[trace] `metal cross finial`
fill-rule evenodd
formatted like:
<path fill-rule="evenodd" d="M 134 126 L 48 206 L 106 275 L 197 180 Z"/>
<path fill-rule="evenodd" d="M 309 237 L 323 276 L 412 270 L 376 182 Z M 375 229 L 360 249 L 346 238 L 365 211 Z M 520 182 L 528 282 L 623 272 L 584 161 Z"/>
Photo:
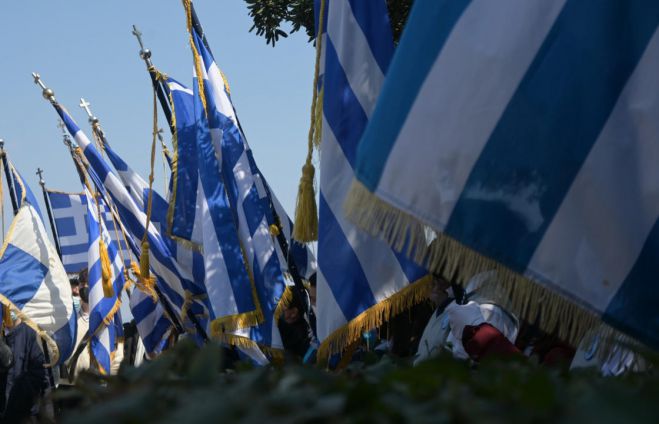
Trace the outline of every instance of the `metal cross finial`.
<path fill-rule="evenodd" d="M 40 86 L 42 90 L 42 94 L 45 99 L 50 101 L 53 102 L 55 101 L 54 95 L 54 91 L 51 89 L 46 87 L 46 86 L 41 79 L 40 75 L 37 73 L 33 72 L 32 74 L 34 81 L 34 83 Z"/>
<path fill-rule="evenodd" d="M 78 105 L 85 110 L 89 118 L 90 116 L 90 119 L 93 115 L 89 107 L 91 104 L 88 102 L 83 98 L 81 98 L 81 103 Z"/>
<path fill-rule="evenodd" d="M 37 168 L 37 172 L 36 173 L 39 177 L 39 184 L 43 187 L 45 184 L 45 182 L 43 178 L 43 171 L 41 168 Z"/>
<path fill-rule="evenodd" d="M 151 66 L 150 59 L 151 55 L 151 51 L 149 49 L 145 48 L 143 42 L 142 38 L 142 34 L 136 26 L 137 25 L 133 25 L 133 29 L 132 33 L 137 39 L 140 46 L 140 51 L 139 53 L 141 58 L 147 62 L 147 65 Z"/>
<path fill-rule="evenodd" d="M 142 35 L 142 34 L 136 26 L 137 25 L 133 25 L 133 29 L 132 34 L 136 36 L 137 39 L 141 49 L 143 50 L 144 48 L 143 42 L 141 37 Z"/>
<path fill-rule="evenodd" d="M 80 98 L 81 102 L 80 102 L 79 106 L 85 110 L 88 116 L 89 120 L 90 123 L 94 124 L 98 122 L 98 118 L 95 117 L 91 111 L 90 106 L 91 104 L 88 102 L 83 98 Z"/>

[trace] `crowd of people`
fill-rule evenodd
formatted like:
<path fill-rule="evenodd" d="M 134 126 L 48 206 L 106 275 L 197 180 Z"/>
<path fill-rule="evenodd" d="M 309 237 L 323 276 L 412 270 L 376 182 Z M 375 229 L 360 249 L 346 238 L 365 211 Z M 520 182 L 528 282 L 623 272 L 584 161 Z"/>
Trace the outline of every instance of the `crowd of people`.
<path fill-rule="evenodd" d="M 545 333 L 531 323 L 523 321 L 510 312 L 508 300 L 494 298 L 481 289 L 497 280 L 494 271 L 475 275 L 464 288 L 437 275 L 433 276 L 430 293 L 427 300 L 394 317 L 377 329 L 365 332 L 360 342 L 346 353 L 330 358 L 329 368 L 338 369 L 370 352 L 380 355 L 387 354 L 407 359 L 416 365 L 443 352 L 450 353 L 457 359 L 477 362 L 491 356 L 529 358 L 547 366 L 568 368 L 597 367 L 603 375 L 619 375 L 623 373 L 643 371 L 647 366 L 639 355 L 623 345 L 615 346 L 602 355 L 598 337 L 590 337 L 579 346 L 572 346 L 554 335 Z M 54 405 L 49 394 L 56 389 L 62 391 L 70 389 L 83 372 L 98 373 L 89 345 L 89 288 L 87 284 L 87 272 L 83 271 L 70 280 L 77 317 L 77 338 L 75 348 L 69 359 L 59 367 L 47 367 L 44 347 L 34 329 L 25 324 L 15 312 L 3 307 L 2 330 L 0 334 L 0 415 L 3 422 L 29 422 L 39 416 L 53 417 L 60 405 Z M 315 322 L 316 298 L 315 274 L 310 279 L 303 296 L 293 296 L 291 302 L 284 307 L 278 326 L 288 361 L 314 363 L 318 344 Z M 137 366 L 149 360 L 139 339 L 134 322 L 124 323 L 124 337 L 118 341 L 116 353 L 112 359 L 111 374 L 116 374 L 122 364 Z M 230 356 L 237 359 L 241 356 L 231 348 L 227 347 Z"/>

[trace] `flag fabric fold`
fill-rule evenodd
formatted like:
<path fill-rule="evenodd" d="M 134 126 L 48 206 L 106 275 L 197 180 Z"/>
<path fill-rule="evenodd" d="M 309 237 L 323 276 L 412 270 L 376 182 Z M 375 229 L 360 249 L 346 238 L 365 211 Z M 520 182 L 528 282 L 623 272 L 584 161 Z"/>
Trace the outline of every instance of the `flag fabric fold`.
<path fill-rule="evenodd" d="M 372 237 L 356 227 L 344 214 L 343 204 L 354 175 L 355 159 L 359 141 L 375 106 L 394 49 L 385 0 L 365 2 L 343 0 L 327 2 L 324 28 L 322 60 L 323 66 L 319 89 L 323 90 L 322 127 L 320 150 L 320 178 L 319 213 L 317 315 L 318 336 L 320 341 L 319 358 L 326 358 L 331 354 L 337 353 L 361 337 L 363 332 L 377 327 L 390 317 L 423 300 L 427 296 L 430 280 L 426 270 L 394 251 L 383 241 Z M 316 1 L 316 14 L 320 12 Z"/>
<path fill-rule="evenodd" d="M 103 375 L 108 375 L 111 371 L 111 367 L 117 346 L 117 340 L 118 336 L 115 322 L 119 316 L 121 293 L 125 285 L 124 266 L 116 243 L 111 239 L 104 221 L 99 215 L 101 199 L 93 196 L 85 187 L 85 200 L 87 211 L 88 250 L 88 267 L 89 301 L 90 314 L 89 319 L 90 348 L 99 372 Z"/>
<path fill-rule="evenodd" d="M 99 152 L 64 109 L 59 104 L 55 103 L 53 105 L 89 163 L 89 173 L 96 186 L 101 190 L 106 191 L 116 208 L 121 221 L 132 240 L 141 240 L 146 230 L 146 215 L 135 202 L 129 192 L 118 177 L 111 171 L 110 167 L 101 156 Z M 166 302 L 172 314 L 171 318 L 184 326 L 186 331 L 195 333 L 195 329 L 188 312 L 195 313 L 191 308 L 205 308 L 194 296 L 189 289 L 192 285 L 191 276 L 181 269 L 172 256 L 155 225 L 149 225 L 147 235 L 150 246 L 149 253 L 150 265 L 156 277 L 156 284 L 161 294 L 160 301 Z M 135 254 L 139 256 L 139 248 L 136 243 L 129 243 Z"/>
<path fill-rule="evenodd" d="M 19 209 L 9 229 L 0 253 L 0 301 L 11 309 L 45 341 L 49 350 L 51 364 L 62 363 L 71 355 L 75 343 L 77 324 L 70 284 L 64 268 L 54 247 L 49 240 L 40 214 L 36 208 L 36 200 L 28 186 L 9 162 L 12 172 L 18 198 Z"/>
<path fill-rule="evenodd" d="M 208 292 L 215 318 L 211 326 L 211 333 L 219 339 L 227 332 L 256 325 L 263 321 L 263 315 L 245 261 L 238 237 L 234 214 L 229 205 L 225 187 L 214 152 L 205 115 L 196 115 L 192 91 L 170 77 L 167 84 L 175 130 L 174 141 L 173 181 L 168 216 L 171 233 L 175 240 L 200 246 L 203 253 L 203 281 Z"/>
<path fill-rule="evenodd" d="M 241 250 L 253 281 L 263 314 L 264 322 L 250 331 L 250 339 L 273 353 L 280 353 L 283 346 L 277 324 L 277 319 L 284 303 L 292 298 L 292 291 L 285 288 L 294 283 L 286 276 L 287 270 L 286 263 L 273 231 L 275 221 L 273 211 L 274 197 L 259 170 L 239 124 L 231 99 L 227 81 L 203 39 L 203 35 L 198 33 L 202 25 L 195 25 L 191 1 L 185 1 L 195 69 L 195 117 L 207 120 L 206 139 L 206 149 L 198 154 L 210 158 L 219 158 L 220 175 L 226 189 L 227 198 L 237 226 Z M 312 274 L 313 260 L 307 268 L 308 275 Z M 282 222 L 288 218 L 284 215 L 280 215 Z M 296 249 L 307 249 L 299 245 Z M 300 264 L 301 269 L 306 264 Z"/>
<path fill-rule="evenodd" d="M 601 321 L 655 348 L 659 348 L 659 294 L 654 283 L 659 267 L 659 191 L 657 185 L 659 90 L 659 3 L 651 1 L 589 3 L 569 0 L 553 2 L 416 0 L 380 97 L 356 154 L 356 181 L 346 205 L 353 220 L 437 271 L 465 280 L 483 269 L 499 269 L 499 292 L 512 300 L 514 310 L 533 322 L 540 314 L 540 325 L 573 342 Z M 434 230 L 438 237 L 429 245 L 424 227 Z"/>

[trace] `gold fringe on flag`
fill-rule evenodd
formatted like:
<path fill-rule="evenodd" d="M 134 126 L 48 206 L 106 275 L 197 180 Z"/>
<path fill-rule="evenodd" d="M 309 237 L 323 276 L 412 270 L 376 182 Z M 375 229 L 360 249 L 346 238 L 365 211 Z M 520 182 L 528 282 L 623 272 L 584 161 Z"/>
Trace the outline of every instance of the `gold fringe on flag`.
<path fill-rule="evenodd" d="M 324 362 L 332 355 L 341 352 L 360 339 L 363 333 L 379 327 L 392 317 L 424 301 L 429 297 L 432 287 L 432 275 L 427 275 L 410 284 L 391 296 L 381 301 L 363 312 L 343 326 L 339 328 L 322 341 L 317 353 L 318 363 Z"/>
<path fill-rule="evenodd" d="M 496 283 L 483 287 L 483 293 L 496 298 L 510 300 L 510 311 L 522 319 L 537 323 L 542 330 L 576 346 L 582 339 L 586 333 L 602 325 L 601 320 L 596 314 L 585 307 L 576 304 L 559 294 L 534 281 L 528 277 L 517 273 L 496 261 L 483 255 L 445 234 L 435 234 L 435 239 L 429 243 L 428 238 L 429 229 L 413 216 L 394 207 L 379 198 L 358 181 L 354 181 L 344 206 L 348 218 L 371 235 L 382 238 L 399 251 L 403 251 L 407 245 L 406 254 L 418 263 L 432 271 L 463 285 L 473 276 L 484 271 L 495 270 L 497 274 Z M 630 338 L 609 327 L 606 334 L 621 340 Z"/>

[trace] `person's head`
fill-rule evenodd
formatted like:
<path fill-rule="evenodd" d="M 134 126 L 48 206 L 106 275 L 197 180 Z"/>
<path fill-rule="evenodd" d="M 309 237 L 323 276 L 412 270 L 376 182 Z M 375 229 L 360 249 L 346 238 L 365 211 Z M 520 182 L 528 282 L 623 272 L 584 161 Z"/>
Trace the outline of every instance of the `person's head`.
<path fill-rule="evenodd" d="M 300 318 L 301 316 L 299 308 L 295 304 L 291 304 L 284 308 L 283 314 L 283 318 L 286 323 L 289 324 L 293 324 L 297 322 Z"/>
<path fill-rule="evenodd" d="M 75 277 L 70 278 L 70 284 L 73 296 L 79 296 L 79 287 L 80 289 L 79 279 L 77 276 L 73 276 Z"/>
<path fill-rule="evenodd" d="M 447 291 L 451 285 L 449 281 L 437 273 L 432 273 L 432 279 L 431 286 L 432 286 L 429 298 L 434 304 L 439 304 L 445 300 L 448 296 Z"/>
<path fill-rule="evenodd" d="M 309 287 L 308 289 L 309 297 L 311 305 L 315 307 L 316 305 L 317 288 L 316 287 L 316 273 L 315 273 L 310 276 L 309 281 Z"/>
<path fill-rule="evenodd" d="M 88 285 L 88 271 L 85 267 L 78 275 L 78 284 L 80 288 L 81 288 Z"/>

